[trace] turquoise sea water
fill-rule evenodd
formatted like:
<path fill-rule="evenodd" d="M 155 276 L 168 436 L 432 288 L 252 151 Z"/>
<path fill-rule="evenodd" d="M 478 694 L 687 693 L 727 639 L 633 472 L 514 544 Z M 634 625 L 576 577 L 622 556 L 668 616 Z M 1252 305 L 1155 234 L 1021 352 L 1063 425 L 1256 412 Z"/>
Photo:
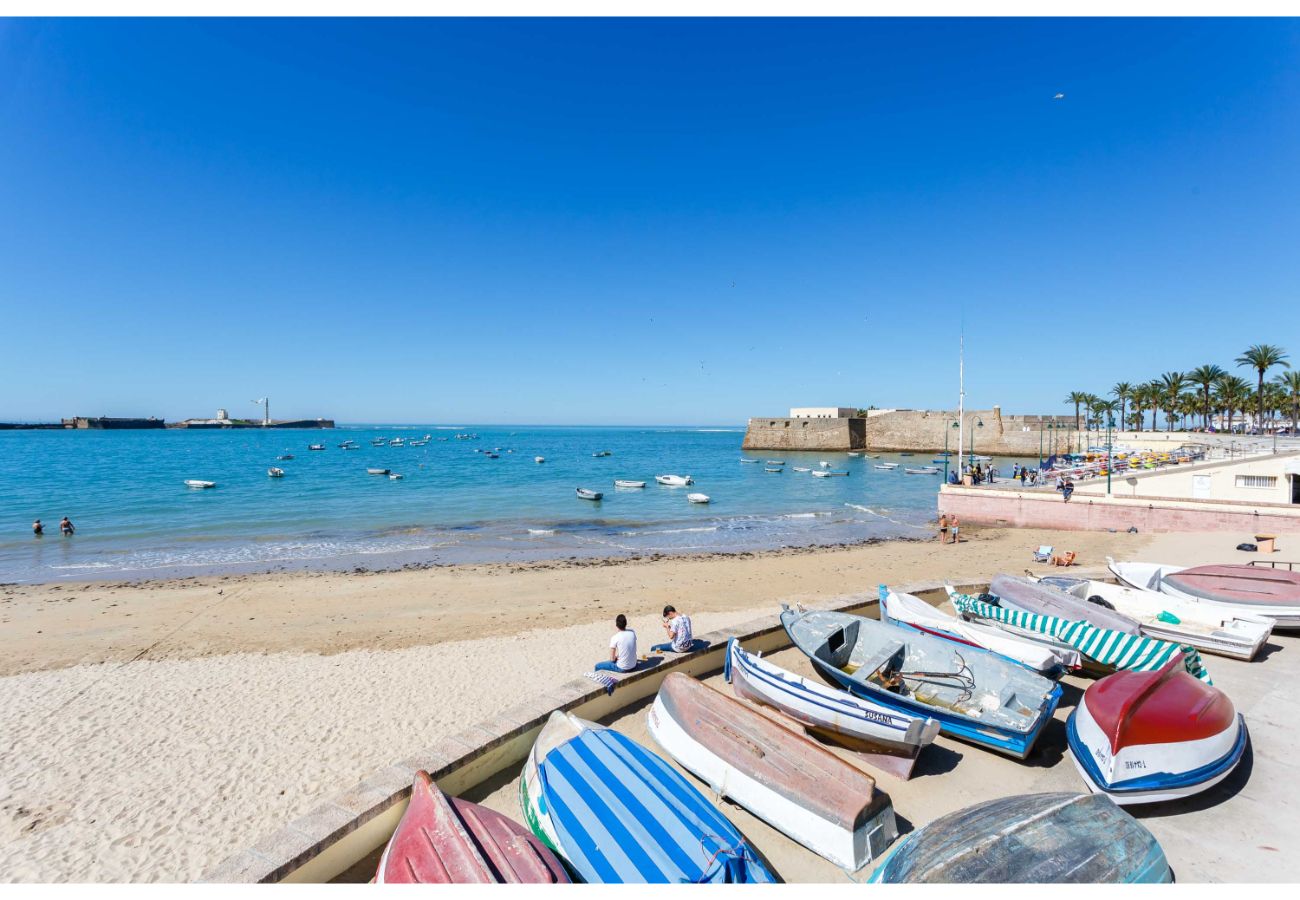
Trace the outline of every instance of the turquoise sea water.
<path fill-rule="evenodd" d="M 0 433 L 0 582 L 199 574 L 213 571 L 321 568 L 387 568 L 412 563 L 446 563 L 717 551 L 732 552 L 931 534 L 939 476 L 912 476 L 872 469 L 873 462 L 930 463 L 930 455 L 871 459 L 839 453 L 786 453 L 784 474 L 772 474 L 739 458 L 776 458 L 771 454 L 741 453 L 742 428 L 729 428 L 358 425 L 326 430 L 9 431 Z M 816 465 L 823 459 L 852 474 L 846 478 L 814 478 L 791 467 Z M 372 437 L 417 437 L 433 436 L 425 447 L 372 447 Z M 691 488 L 659 487 L 652 478 L 669 473 L 693 475 Z M 74 538 L 61 538 L 56 523 L 67 514 L 78 528 Z M 579 485 L 605 492 L 598 504 L 575 498 Z M 649 482 L 644 490 L 615 489 L 616 477 Z M 367 467 L 389 468 L 405 477 L 400 481 L 366 474 Z M 32 538 L 29 525 L 39 516 L 47 528 L 43 539 Z M 184 479 L 215 480 L 214 489 L 188 489 Z M 691 490 L 710 495 L 708 506 L 687 503 Z M 362 449 L 343 451 L 337 444 L 352 438 Z M 271 465 L 287 471 L 281 480 L 266 476 Z M 476 432 L 478 440 L 457 440 L 456 432 Z M 308 452 L 310 443 L 325 443 L 326 451 Z M 498 460 L 477 451 L 501 448 Z M 287 451 L 296 459 L 276 462 Z"/>

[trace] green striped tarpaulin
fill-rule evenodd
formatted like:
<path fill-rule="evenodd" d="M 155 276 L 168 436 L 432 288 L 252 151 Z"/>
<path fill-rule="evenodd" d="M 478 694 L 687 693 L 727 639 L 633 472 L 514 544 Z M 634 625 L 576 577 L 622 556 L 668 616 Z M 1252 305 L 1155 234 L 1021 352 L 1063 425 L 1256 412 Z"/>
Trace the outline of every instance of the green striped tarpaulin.
<path fill-rule="evenodd" d="M 1098 627 L 1084 621 L 1075 621 L 994 606 L 967 594 L 953 593 L 952 598 L 953 605 L 961 615 L 998 621 L 1020 628 L 1046 634 L 1071 645 L 1090 658 L 1118 669 L 1137 671 L 1150 671 L 1162 668 L 1177 652 L 1182 652 L 1184 665 L 1189 673 L 1208 684 L 1212 682 L 1197 650 L 1193 647 Z"/>

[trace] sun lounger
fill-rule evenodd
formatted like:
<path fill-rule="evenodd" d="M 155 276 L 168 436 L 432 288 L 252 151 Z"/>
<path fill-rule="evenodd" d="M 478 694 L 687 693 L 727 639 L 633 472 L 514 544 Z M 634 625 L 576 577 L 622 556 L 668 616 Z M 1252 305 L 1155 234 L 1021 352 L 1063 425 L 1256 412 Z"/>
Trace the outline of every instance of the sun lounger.
<path fill-rule="evenodd" d="M 1054 547 L 1047 545 L 1041 545 L 1033 555 L 1035 562 L 1050 562 L 1054 551 Z"/>

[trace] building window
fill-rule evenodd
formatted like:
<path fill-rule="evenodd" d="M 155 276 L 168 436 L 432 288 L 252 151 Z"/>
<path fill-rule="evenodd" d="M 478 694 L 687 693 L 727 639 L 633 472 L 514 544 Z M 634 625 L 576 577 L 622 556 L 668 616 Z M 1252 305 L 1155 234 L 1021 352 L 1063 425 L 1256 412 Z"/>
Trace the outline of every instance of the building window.
<path fill-rule="evenodd" d="M 1237 488 L 1263 488 L 1268 489 L 1275 488 L 1277 483 L 1277 476 L 1241 475 L 1237 475 L 1235 483 Z"/>

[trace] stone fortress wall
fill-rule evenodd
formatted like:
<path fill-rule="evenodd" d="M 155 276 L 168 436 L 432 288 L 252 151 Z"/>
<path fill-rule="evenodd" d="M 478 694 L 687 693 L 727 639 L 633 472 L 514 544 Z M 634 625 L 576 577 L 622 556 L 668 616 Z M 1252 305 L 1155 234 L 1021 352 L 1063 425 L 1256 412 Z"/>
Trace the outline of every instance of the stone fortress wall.
<path fill-rule="evenodd" d="M 951 425 L 957 420 L 957 411 L 913 410 L 871 410 L 866 418 L 819 419 L 770 417 L 750 419 L 743 445 L 746 450 L 852 450 L 938 452 L 944 449 L 946 436 L 948 449 L 956 452 L 958 433 Z M 1040 433 L 1045 454 L 1049 452 L 1054 440 L 1058 450 L 1064 450 L 1068 442 L 1075 451 L 1090 438 L 1074 431 L 1074 416 L 1004 415 L 996 405 L 990 410 L 970 410 L 965 413 L 965 448 L 969 452 L 973 435 L 975 453 L 985 455 L 1037 456 L 1040 445 Z"/>

